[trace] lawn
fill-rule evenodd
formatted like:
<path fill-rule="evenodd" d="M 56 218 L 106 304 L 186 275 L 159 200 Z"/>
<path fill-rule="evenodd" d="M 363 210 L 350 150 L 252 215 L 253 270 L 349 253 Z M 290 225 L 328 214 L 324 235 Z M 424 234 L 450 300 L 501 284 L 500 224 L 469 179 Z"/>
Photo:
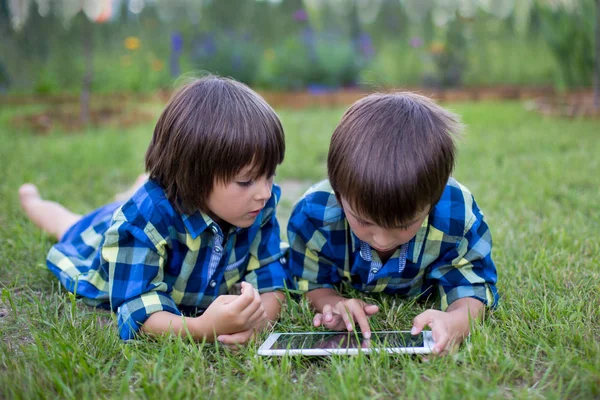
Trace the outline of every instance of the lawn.
<path fill-rule="evenodd" d="M 43 195 L 82 213 L 111 200 L 114 193 L 125 188 L 142 170 L 144 151 L 152 132 L 152 123 L 126 130 L 107 128 L 74 135 L 57 132 L 42 136 L 14 129 L 9 122 L 14 115 L 34 111 L 34 107 L 0 108 L 0 272 L 0 398 L 207 398 L 438 398 L 600 398 L 600 134 L 600 122 L 587 120 L 564 120 L 538 116 L 517 103 L 447 104 L 451 109 L 463 115 L 468 130 L 462 141 L 455 176 L 475 194 L 492 230 L 501 297 L 500 307 L 478 326 L 456 355 L 424 362 L 407 356 L 383 355 L 319 359 L 295 357 L 268 359 L 255 355 L 260 339 L 235 353 L 211 344 L 197 344 L 186 339 L 170 338 L 122 343 L 118 338 L 115 319 L 108 313 L 88 308 L 64 292 L 45 266 L 45 255 L 53 242 L 29 223 L 18 207 L 17 189 L 25 180 L 37 183 Z M 312 182 L 323 178 L 329 137 L 343 110 L 279 111 L 286 130 L 288 152 L 275 180 L 296 193 Z M 408 329 L 412 318 L 429 306 L 383 296 L 368 296 L 384 309 L 371 321 L 375 329 Z M 276 331 L 310 330 L 312 316 L 306 304 L 289 300 Z M 287 194 L 280 211 L 283 227 L 297 194 Z"/>

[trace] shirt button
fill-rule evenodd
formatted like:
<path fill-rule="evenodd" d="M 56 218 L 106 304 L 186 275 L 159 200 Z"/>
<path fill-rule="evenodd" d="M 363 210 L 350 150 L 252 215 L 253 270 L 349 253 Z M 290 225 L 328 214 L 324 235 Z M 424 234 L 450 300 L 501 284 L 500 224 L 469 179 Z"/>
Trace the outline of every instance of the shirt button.
<path fill-rule="evenodd" d="M 279 260 L 279 262 L 283 265 L 285 265 L 287 261 L 285 257 L 281 257 Z"/>
<path fill-rule="evenodd" d="M 217 247 L 214 248 L 214 251 L 219 254 L 222 252 L 222 248 L 217 246 Z"/>
<path fill-rule="evenodd" d="M 210 286 L 210 287 L 214 288 L 216 285 L 216 281 L 212 280 L 211 280 L 209 284 Z"/>
<path fill-rule="evenodd" d="M 378 269 L 374 268 L 372 268 L 370 272 L 373 274 L 376 274 L 378 271 Z"/>
<path fill-rule="evenodd" d="M 212 224 L 211 229 L 214 234 L 218 233 L 218 230 L 216 226 L 214 224 L 213 226 Z"/>

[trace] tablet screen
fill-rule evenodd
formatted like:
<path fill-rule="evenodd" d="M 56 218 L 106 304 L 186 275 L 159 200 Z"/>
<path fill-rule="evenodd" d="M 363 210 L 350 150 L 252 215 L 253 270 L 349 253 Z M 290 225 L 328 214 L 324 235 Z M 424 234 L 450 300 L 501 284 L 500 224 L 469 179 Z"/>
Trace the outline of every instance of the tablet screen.
<path fill-rule="evenodd" d="M 270 349 L 340 349 L 378 347 L 390 347 L 394 348 L 409 347 L 424 347 L 423 337 L 422 333 L 415 336 L 411 335 L 410 332 L 374 332 L 370 339 L 364 339 L 361 333 L 351 332 L 344 332 L 340 333 L 321 333 L 299 334 L 281 334 L 273 344 Z"/>

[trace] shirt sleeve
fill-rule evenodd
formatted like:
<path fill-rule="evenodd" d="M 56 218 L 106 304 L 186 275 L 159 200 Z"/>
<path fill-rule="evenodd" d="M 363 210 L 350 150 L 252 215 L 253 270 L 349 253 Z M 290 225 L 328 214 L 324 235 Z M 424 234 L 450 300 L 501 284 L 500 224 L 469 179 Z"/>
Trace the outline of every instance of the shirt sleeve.
<path fill-rule="evenodd" d="M 328 240 L 323 233 L 315 225 L 313 220 L 307 214 L 304 210 L 304 199 L 298 203 L 293 212 L 288 223 L 287 232 L 290 245 L 289 262 L 291 273 L 294 279 L 298 290 L 305 292 L 321 288 L 332 288 L 341 281 L 335 265 L 323 252 Z"/>
<path fill-rule="evenodd" d="M 250 246 L 249 253 L 249 261 L 244 280 L 250 283 L 261 293 L 270 292 L 287 288 L 292 290 L 293 287 L 287 267 L 287 255 L 288 245 L 281 240 L 279 224 L 276 217 L 276 206 L 281 192 L 277 186 L 273 186 L 273 194 L 265 206 L 263 214 L 260 228 Z"/>
<path fill-rule="evenodd" d="M 109 296 L 112 310 L 117 313 L 119 336 L 124 340 L 132 339 L 152 313 L 160 311 L 166 311 L 177 315 L 181 315 L 173 299 L 167 293 L 167 284 L 163 281 L 166 258 L 166 240 L 159 235 L 150 223 L 143 229 L 126 221 L 115 221 L 105 234 L 105 240 L 101 251 L 103 267 L 108 270 L 109 282 Z"/>
<path fill-rule="evenodd" d="M 428 273 L 428 277 L 438 283 L 441 310 L 446 310 L 452 303 L 461 298 L 474 298 L 482 302 L 489 307 L 496 307 L 498 300 L 498 295 L 496 287 L 497 275 L 496 268 L 491 258 L 492 240 L 490 232 L 483 215 L 473 199 L 469 220 L 465 226 L 465 231 L 462 238 L 456 242 L 455 246 L 447 251 L 433 264 Z"/>

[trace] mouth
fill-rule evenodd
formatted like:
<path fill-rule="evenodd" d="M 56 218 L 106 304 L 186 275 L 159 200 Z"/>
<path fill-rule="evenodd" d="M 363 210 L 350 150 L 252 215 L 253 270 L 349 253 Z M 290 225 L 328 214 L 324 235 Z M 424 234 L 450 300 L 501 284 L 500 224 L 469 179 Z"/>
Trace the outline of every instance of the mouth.
<path fill-rule="evenodd" d="M 262 211 L 262 208 L 259 209 L 254 211 L 249 212 L 248 214 L 255 217 L 256 216 Z"/>

